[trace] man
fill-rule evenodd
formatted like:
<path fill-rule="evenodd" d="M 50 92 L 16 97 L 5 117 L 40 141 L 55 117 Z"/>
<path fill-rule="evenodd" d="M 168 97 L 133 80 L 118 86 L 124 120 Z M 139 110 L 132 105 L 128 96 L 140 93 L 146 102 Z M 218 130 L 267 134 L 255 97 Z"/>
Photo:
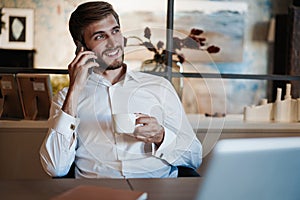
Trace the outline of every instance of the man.
<path fill-rule="evenodd" d="M 75 178 L 121 178 L 164 177 L 178 177 L 178 166 L 185 166 L 195 169 L 200 166 L 202 159 L 202 148 L 186 117 L 180 101 L 170 83 L 164 78 L 143 73 L 130 71 L 123 62 L 124 52 L 124 39 L 120 29 L 119 17 L 110 4 L 103 2 L 88 2 L 78 6 L 71 16 L 69 24 L 69 28 L 74 41 L 77 46 L 77 53 L 75 58 L 68 66 L 70 81 L 69 87 L 62 90 L 54 99 L 51 107 L 49 121 L 49 130 L 40 150 L 41 162 L 46 172 L 52 176 L 62 176 L 68 173 L 71 165 L 75 162 Z M 113 113 L 137 113 L 136 124 L 142 125 L 136 127 L 133 134 L 115 134 L 113 129 L 112 118 Z"/>

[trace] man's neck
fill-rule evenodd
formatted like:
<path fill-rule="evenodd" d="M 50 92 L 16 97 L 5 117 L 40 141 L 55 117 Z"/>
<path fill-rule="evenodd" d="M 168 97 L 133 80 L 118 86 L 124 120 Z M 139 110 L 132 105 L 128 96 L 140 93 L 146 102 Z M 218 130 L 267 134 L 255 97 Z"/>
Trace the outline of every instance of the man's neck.
<path fill-rule="evenodd" d="M 103 72 L 101 72 L 101 75 L 106 79 L 111 82 L 112 85 L 120 81 L 123 77 L 126 72 L 127 68 L 126 70 L 126 65 L 123 65 L 123 66 L 113 70 L 106 70 Z"/>

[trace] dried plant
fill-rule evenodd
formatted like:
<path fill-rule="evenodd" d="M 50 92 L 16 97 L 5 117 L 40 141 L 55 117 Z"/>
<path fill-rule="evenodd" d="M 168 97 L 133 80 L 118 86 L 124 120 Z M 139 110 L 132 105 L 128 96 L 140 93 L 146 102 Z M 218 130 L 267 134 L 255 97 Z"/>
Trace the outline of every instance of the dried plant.
<path fill-rule="evenodd" d="M 184 48 L 193 49 L 197 50 L 206 51 L 211 54 L 214 53 L 218 53 L 220 50 L 220 48 L 214 45 L 208 45 L 205 37 L 201 37 L 204 31 L 203 30 L 192 28 L 188 36 L 182 39 L 181 39 L 177 37 L 173 37 L 173 45 L 172 54 L 176 56 L 177 56 L 179 62 L 182 63 L 185 61 L 184 55 L 179 51 L 183 49 Z M 144 46 L 150 51 L 154 53 L 154 55 L 153 59 L 158 63 L 162 64 L 166 64 L 166 49 L 163 48 L 164 44 L 161 40 L 156 45 L 156 47 L 151 41 L 151 31 L 149 27 L 144 28 L 144 36 L 147 40 L 148 41 L 144 41 L 140 38 L 136 36 L 130 36 L 126 38 L 125 39 L 125 45 L 126 47 L 127 45 L 127 40 L 131 38 L 136 39 L 140 42 L 137 44 L 131 45 L 133 44 L 129 45 L 128 46 Z"/>

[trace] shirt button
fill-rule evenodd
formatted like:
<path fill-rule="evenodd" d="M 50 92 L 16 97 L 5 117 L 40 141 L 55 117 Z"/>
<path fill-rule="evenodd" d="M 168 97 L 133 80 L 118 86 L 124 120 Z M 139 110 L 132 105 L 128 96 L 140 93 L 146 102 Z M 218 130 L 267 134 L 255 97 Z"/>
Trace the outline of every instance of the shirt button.
<path fill-rule="evenodd" d="M 73 124 L 71 124 L 70 127 L 71 130 L 75 130 L 75 125 Z"/>

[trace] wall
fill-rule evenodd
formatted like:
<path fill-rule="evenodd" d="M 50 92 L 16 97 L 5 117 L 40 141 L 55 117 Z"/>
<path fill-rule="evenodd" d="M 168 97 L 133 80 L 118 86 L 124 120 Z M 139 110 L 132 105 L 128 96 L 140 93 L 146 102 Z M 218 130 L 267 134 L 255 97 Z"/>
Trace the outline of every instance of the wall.
<path fill-rule="evenodd" d="M 0 6 L 7 7 L 30 8 L 35 10 L 34 46 L 37 52 L 35 58 L 35 68 L 61 68 L 66 69 L 69 62 L 73 59 L 75 48 L 68 31 L 68 21 L 70 14 L 79 3 L 85 1 L 81 0 L 1 0 Z M 286 12 L 289 2 L 278 0 L 231 0 L 231 2 L 246 2 L 248 5 L 248 11 L 245 20 L 246 27 L 245 27 L 243 59 L 241 62 L 229 63 L 217 63 L 209 65 L 195 64 L 201 66 L 196 68 L 197 72 L 210 72 L 250 74 L 266 74 L 268 71 L 268 50 L 267 35 L 271 14 Z M 257 104 L 261 98 L 266 97 L 266 92 L 267 84 L 265 81 L 233 80 L 204 80 L 186 79 L 186 86 L 190 86 L 186 91 L 183 100 L 187 112 L 192 113 L 216 112 L 241 113 L 245 105 Z M 162 4 L 162 0 L 142 1 L 123 0 L 125 1 L 110 0 L 117 10 L 121 11 L 135 9 L 141 9 L 166 10 L 166 4 Z M 196 2 L 201 6 L 201 0 L 193 0 Z M 218 101 L 211 102 L 213 97 L 217 98 Z M 175 6 L 177 1 L 182 2 L 185 0 L 175 0 Z M 187 65 L 187 70 L 193 71 L 195 68 L 189 69 Z M 138 66 L 139 61 L 132 64 Z"/>

